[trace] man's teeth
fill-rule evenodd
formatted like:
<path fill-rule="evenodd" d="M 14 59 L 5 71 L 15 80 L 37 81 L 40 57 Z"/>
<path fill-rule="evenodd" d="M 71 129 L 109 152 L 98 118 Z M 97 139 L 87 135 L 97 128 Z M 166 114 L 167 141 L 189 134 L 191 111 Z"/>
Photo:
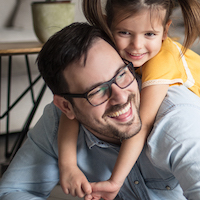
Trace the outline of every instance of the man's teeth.
<path fill-rule="evenodd" d="M 121 110 L 118 111 L 114 113 L 107 115 L 110 117 L 117 117 L 121 115 L 126 113 L 130 108 L 130 102 L 126 107 Z"/>

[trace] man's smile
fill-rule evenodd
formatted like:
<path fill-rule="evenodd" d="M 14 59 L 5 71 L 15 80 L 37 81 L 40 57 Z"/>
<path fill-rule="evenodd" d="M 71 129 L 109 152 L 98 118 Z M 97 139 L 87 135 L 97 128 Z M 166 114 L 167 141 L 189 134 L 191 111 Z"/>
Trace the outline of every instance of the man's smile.
<path fill-rule="evenodd" d="M 108 117 L 115 118 L 113 117 L 118 117 L 124 114 L 128 113 L 128 112 L 131 107 L 130 101 L 124 108 L 115 112 L 109 114 Z"/>

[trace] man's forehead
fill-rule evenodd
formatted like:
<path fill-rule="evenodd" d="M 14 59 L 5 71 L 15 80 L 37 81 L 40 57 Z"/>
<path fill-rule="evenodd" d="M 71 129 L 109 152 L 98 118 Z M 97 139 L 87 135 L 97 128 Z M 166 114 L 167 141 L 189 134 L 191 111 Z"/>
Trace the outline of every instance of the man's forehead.
<path fill-rule="evenodd" d="M 100 38 L 96 38 L 92 43 L 90 47 L 87 52 L 83 55 L 82 55 L 80 59 L 75 62 L 74 63 L 76 67 L 84 68 L 89 67 L 94 67 L 99 65 L 100 64 L 105 64 L 103 65 L 110 64 L 111 66 L 112 62 L 117 68 L 118 65 L 121 66 L 123 62 L 122 59 L 119 54 L 109 43 L 104 40 Z"/>
<path fill-rule="evenodd" d="M 103 39 L 99 39 L 95 41 L 91 47 L 88 52 L 86 64 L 89 64 L 93 62 L 100 63 L 105 63 L 103 64 L 110 63 L 115 63 L 116 66 L 117 62 L 120 63 L 122 62 L 122 60 L 117 51 L 108 43 L 104 40 Z"/>
<path fill-rule="evenodd" d="M 79 85 L 79 87 L 79 89 L 81 84 L 85 86 L 84 90 L 92 87 L 92 86 L 109 80 L 118 72 L 119 68 L 123 67 L 124 63 L 119 55 L 115 49 L 109 44 L 105 41 L 101 39 L 95 41 L 89 50 L 87 54 L 87 58 L 85 64 L 84 63 L 84 56 L 77 62 L 71 65 L 66 72 L 67 78 L 70 81 L 69 84 L 72 85 L 72 76 L 74 80 L 73 83 L 74 87 Z M 74 84 L 76 82 L 78 85 Z"/>

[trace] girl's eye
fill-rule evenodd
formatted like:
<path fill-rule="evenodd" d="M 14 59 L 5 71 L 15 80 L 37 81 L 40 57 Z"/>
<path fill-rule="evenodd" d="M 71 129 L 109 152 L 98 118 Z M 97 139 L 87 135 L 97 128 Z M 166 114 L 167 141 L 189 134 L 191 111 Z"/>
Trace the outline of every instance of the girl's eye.
<path fill-rule="evenodd" d="M 149 37 L 155 36 L 157 34 L 151 33 L 146 33 L 145 35 Z"/>
<path fill-rule="evenodd" d="M 129 35 L 130 33 L 126 31 L 119 31 L 119 34 L 125 35 Z"/>

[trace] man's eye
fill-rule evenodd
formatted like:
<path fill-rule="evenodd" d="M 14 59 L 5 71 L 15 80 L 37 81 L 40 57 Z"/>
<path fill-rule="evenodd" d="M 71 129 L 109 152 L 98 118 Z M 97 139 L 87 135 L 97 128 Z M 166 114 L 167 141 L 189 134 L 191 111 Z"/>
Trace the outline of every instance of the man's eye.
<path fill-rule="evenodd" d="M 121 71 L 118 75 L 118 77 L 122 77 L 126 75 L 129 70 L 127 67 Z"/>
<path fill-rule="evenodd" d="M 89 94 L 89 97 L 91 97 L 101 92 L 101 91 L 100 87 L 99 89 L 97 89 L 93 91 L 92 90 Z"/>
<path fill-rule="evenodd" d="M 125 77 L 126 71 L 124 71 L 120 73 L 118 77 L 118 78 L 122 78 L 124 75 Z"/>
<path fill-rule="evenodd" d="M 98 96 L 96 95 L 101 96 L 102 96 L 106 93 L 107 89 L 107 87 L 100 87 L 95 89 L 89 93 L 89 97 L 92 98 L 94 96 Z"/>
<path fill-rule="evenodd" d="M 123 70 L 116 78 L 116 80 L 119 84 L 119 81 L 124 81 L 127 73 L 127 71 Z"/>

